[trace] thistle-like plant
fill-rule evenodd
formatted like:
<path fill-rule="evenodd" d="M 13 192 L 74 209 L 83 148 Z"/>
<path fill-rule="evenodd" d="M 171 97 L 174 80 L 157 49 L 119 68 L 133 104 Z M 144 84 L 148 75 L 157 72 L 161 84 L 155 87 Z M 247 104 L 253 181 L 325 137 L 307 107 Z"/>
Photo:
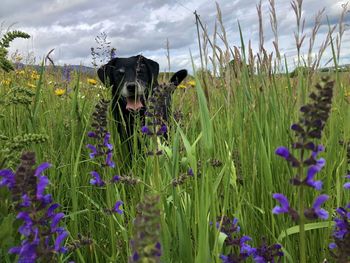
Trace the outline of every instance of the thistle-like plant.
<path fill-rule="evenodd" d="M 48 136 L 41 134 L 26 134 L 22 135 L 18 135 L 12 138 L 5 136 L 0 136 L 0 141 L 3 146 L 0 149 L 0 169 L 4 167 L 13 168 L 17 165 L 20 156 L 23 150 L 33 144 L 37 144 L 44 143 L 48 140 Z"/>
<path fill-rule="evenodd" d="M 112 47 L 111 49 L 111 42 L 107 40 L 107 36 L 108 37 L 106 32 L 103 32 L 99 34 L 99 35 L 95 37 L 95 41 L 97 45 L 97 47 L 90 47 L 92 59 L 92 65 L 96 68 L 97 66 L 107 62 L 111 59 L 115 58 L 116 56 L 116 48 Z"/>
<path fill-rule="evenodd" d="M 23 38 L 27 39 L 31 36 L 26 33 L 20 31 L 14 30 L 10 31 L 3 35 L 0 41 L 0 68 L 6 72 L 8 72 L 14 70 L 14 68 L 12 64 L 7 58 L 8 51 L 7 48 L 9 48 L 10 44 L 14 39 L 19 38 Z"/>
<path fill-rule="evenodd" d="M 293 220 L 299 223 L 300 231 L 299 230 L 300 240 L 300 263 L 306 263 L 305 223 L 306 218 L 312 220 L 319 218 L 324 219 L 328 219 L 328 212 L 320 207 L 329 197 L 323 194 L 315 198 L 313 205 L 309 208 L 305 208 L 304 191 L 307 188 L 313 188 L 317 190 L 322 190 L 322 181 L 315 179 L 316 174 L 321 171 L 325 164 L 325 158 L 318 158 L 318 154 L 324 150 L 323 145 L 317 145 L 316 140 L 320 139 L 327 120 L 330 114 L 334 82 L 324 77 L 321 82 L 316 85 L 317 92 L 312 92 L 310 95 L 311 102 L 306 105 L 301 107 L 301 116 L 299 122 L 292 125 L 291 128 L 296 134 L 296 139 L 292 145 L 292 149 L 299 152 L 298 158 L 286 147 L 277 147 L 275 153 L 285 159 L 292 167 L 297 169 L 297 173 L 295 177 L 290 180 L 291 184 L 299 187 L 299 192 L 298 196 L 299 202 L 298 210 L 293 208 L 287 198 L 283 194 L 277 193 L 273 194 L 273 198 L 280 202 L 281 206 L 277 206 L 271 211 L 275 214 L 287 213 L 291 216 Z"/>

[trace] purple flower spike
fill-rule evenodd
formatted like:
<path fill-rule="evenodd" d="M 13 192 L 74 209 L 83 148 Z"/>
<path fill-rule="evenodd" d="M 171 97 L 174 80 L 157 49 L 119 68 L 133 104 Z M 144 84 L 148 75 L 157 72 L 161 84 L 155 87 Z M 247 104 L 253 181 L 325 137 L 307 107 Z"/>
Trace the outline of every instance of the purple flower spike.
<path fill-rule="evenodd" d="M 100 187 L 105 185 L 105 183 L 101 178 L 99 174 L 96 171 L 92 171 L 91 174 L 94 177 L 90 180 L 90 184 L 97 186 L 99 186 Z"/>
<path fill-rule="evenodd" d="M 276 154 L 282 157 L 287 160 L 290 156 L 290 154 L 289 149 L 283 146 L 279 147 L 278 147 L 275 152 L 275 154 Z"/>
<path fill-rule="evenodd" d="M 123 205 L 123 202 L 119 200 L 115 203 L 113 210 L 115 212 L 119 214 L 123 214 L 123 210 L 120 209 L 120 206 Z"/>
<path fill-rule="evenodd" d="M 275 194 L 273 194 L 273 198 L 280 202 L 281 206 L 277 206 L 273 208 L 272 213 L 275 214 L 288 213 L 290 208 L 289 202 L 287 198 L 283 194 L 277 193 Z"/>

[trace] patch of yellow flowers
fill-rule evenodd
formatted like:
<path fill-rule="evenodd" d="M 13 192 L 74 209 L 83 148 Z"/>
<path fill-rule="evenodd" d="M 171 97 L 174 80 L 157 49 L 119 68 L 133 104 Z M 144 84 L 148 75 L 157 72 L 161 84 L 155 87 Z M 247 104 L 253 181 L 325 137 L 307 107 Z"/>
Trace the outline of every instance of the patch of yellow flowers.
<path fill-rule="evenodd" d="M 56 88 L 54 92 L 56 96 L 61 96 L 65 94 L 66 92 L 66 90 L 61 88 L 57 88 L 57 90 Z"/>
<path fill-rule="evenodd" d="M 87 79 L 88 84 L 95 86 L 97 83 L 98 82 L 94 79 L 88 78 Z"/>
<path fill-rule="evenodd" d="M 190 80 L 182 84 L 179 84 L 177 87 L 177 88 L 182 89 L 191 88 L 192 86 L 192 88 L 196 86 L 196 84 L 195 80 Z"/>

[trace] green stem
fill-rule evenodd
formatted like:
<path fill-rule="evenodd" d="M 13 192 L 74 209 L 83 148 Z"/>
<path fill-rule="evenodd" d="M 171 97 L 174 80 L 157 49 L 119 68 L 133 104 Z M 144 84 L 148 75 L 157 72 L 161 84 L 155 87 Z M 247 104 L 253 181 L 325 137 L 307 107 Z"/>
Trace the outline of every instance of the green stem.
<path fill-rule="evenodd" d="M 115 231 L 113 215 L 108 215 L 109 219 L 109 223 L 110 237 L 112 251 L 111 260 L 113 262 L 117 261 L 116 260 L 116 231 Z M 113 202 L 112 198 L 113 194 L 113 185 L 107 185 L 106 194 L 108 208 L 112 208 L 113 206 Z"/>
<path fill-rule="evenodd" d="M 156 152 L 158 148 L 157 138 L 156 134 L 154 134 L 152 140 L 153 138 L 153 145 L 151 145 L 152 150 L 153 149 L 156 149 L 154 153 L 155 153 L 155 155 L 153 157 L 153 162 L 154 168 L 153 170 L 154 172 L 152 186 L 155 188 L 156 192 L 160 192 L 161 190 L 160 172 L 159 161 L 159 157 L 160 156 L 156 155 Z M 156 133 L 156 128 L 154 128 L 154 133 Z"/>
<path fill-rule="evenodd" d="M 304 205 L 304 188 L 302 184 L 299 188 L 299 229 L 300 249 L 300 263 L 306 263 L 306 245 L 305 230 L 305 226 Z M 304 159 L 304 151 L 302 148 L 300 155 L 300 166 L 298 170 L 300 179 L 303 176 L 304 172 Z"/>
<path fill-rule="evenodd" d="M 300 186 L 299 195 L 299 214 L 300 218 L 299 225 L 299 229 L 300 249 L 300 263 L 306 263 L 306 248 L 305 229 L 305 225 L 304 206 L 304 190 L 303 186 Z"/>

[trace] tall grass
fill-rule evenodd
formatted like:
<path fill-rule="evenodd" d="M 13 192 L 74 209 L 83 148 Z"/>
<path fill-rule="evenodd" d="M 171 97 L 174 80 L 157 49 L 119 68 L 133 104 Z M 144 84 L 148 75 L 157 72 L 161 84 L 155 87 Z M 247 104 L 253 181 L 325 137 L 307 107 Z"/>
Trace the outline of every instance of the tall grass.
<path fill-rule="evenodd" d="M 287 71 L 289 66 L 281 55 L 273 56 L 265 50 L 262 29 L 261 5 L 257 5 L 261 28 L 259 53 L 255 54 L 241 36 L 241 48 L 233 47 L 228 41 L 219 6 L 217 23 L 211 40 L 208 32 L 203 32 L 205 64 L 211 63 L 216 72 L 212 75 L 202 68 L 199 74 L 195 74 L 196 88 L 175 91 L 173 108 L 182 112 L 183 118 L 179 121 L 172 120 L 168 143 L 162 143 L 161 148 L 165 154 L 156 157 L 145 154 L 151 144 L 141 135 L 139 126 L 134 139 L 134 151 L 138 152 L 137 137 L 141 140 L 142 150 L 131 163 L 125 155 L 125 147 L 120 142 L 112 116 L 108 117 L 108 129 L 111 133 L 116 168 L 106 170 L 103 177 L 107 180 L 117 175 L 140 179 L 137 184 L 117 183 L 101 189 L 90 185 L 90 173 L 96 164 L 89 158 L 87 133 L 91 126 L 93 110 L 100 97 L 110 98 L 110 90 L 88 86 L 85 77 L 78 72 L 69 86 L 70 92 L 60 97 L 56 96 L 50 82 L 57 77 L 42 69 L 36 84 L 35 99 L 29 106 L 10 103 L 14 86 L 27 84 L 18 81 L 18 71 L 8 74 L 3 73 L 1 78 L 14 80 L 9 84 L 1 83 L 0 98 L 5 101 L 0 105 L 0 135 L 8 138 L 29 133 L 45 134 L 49 139 L 43 143 L 32 143 L 23 147 L 36 152 L 38 161 L 48 161 L 54 165 L 47 173 L 51 182 L 50 190 L 66 215 L 64 221 L 70 234 L 68 243 L 78 239 L 78 234 L 91 237 L 92 243 L 61 256 L 61 262 L 129 262 L 133 249 L 131 241 L 135 236 L 134 220 L 138 215 L 147 213 L 136 208 L 149 195 L 159 196 L 160 224 L 162 255 L 161 262 L 221 262 L 219 255 L 223 253 L 224 238 L 216 228 L 214 223 L 224 216 L 239 218 L 241 232 L 253 238 L 252 245 L 259 245 L 261 237 L 266 237 L 269 243 L 280 243 L 285 253 L 284 262 L 299 262 L 299 230 L 288 217 L 272 215 L 271 211 L 275 204 L 271 193 L 282 192 L 295 204 L 298 194 L 288 183 L 293 171 L 273 153 L 277 146 L 290 144 L 292 135 L 289 127 L 298 117 L 298 110 L 305 101 L 310 90 L 323 74 L 317 71 L 322 55 L 326 49 L 333 49 L 333 63 L 337 66 L 343 27 L 339 29 L 338 42 L 332 43 L 334 28 L 330 29 L 317 58 L 313 62 L 310 55 L 323 12 L 318 13 L 310 42 L 308 66 L 317 60 L 311 76 L 300 74 L 292 79 L 290 75 L 277 72 L 275 65 L 285 65 Z M 324 182 L 324 192 L 331 196 L 325 207 L 330 211 L 349 200 L 350 195 L 342 190 L 347 167 L 346 147 L 338 141 L 350 142 L 350 116 L 349 97 L 344 97 L 350 90 L 348 75 L 337 71 L 326 74 L 337 81 L 331 114 L 322 142 L 327 151 L 323 154 L 328 163 L 320 175 Z M 332 222 L 328 221 L 321 224 L 306 224 L 306 262 L 321 262 L 326 258 L 331 262 L 328 247 L 331 238 Z M 7 254 L 8 248 L 20 242 L 7 193 L 4 189 L 0 189 L 0 229 L 7 229 L 7 235 L 0 235 L 0 262 L 14 262 L 14 257 Z M 296 47 L 300 64 L 301 55 L 300 48 L 304 38 L 301 19 L 302 1 L 293 1 L 292 5 L 297 18 Z M 271 23 L 275 38 L 274 46 L 277 54 L 281 54 L 278 43 L 278 32 L 274 1 L 270 0 Z M 124 215 L 111 215 L 105 212 L 115 198 L 123 200 Z M 193 170 L 193 176 L 185 176 L 184 182 L 175 186 L 171 183 L 189 170 Z M 309 205 L 312 201 L 312 195 L 305 191 L 304 201 Z M 208 59 L 208 42 L 213 56 Z M 205 84 L 207 94 L 202 90 Z M 0 159 L 7 157 L 0 153 Z M 221 165 L 213 165 L 218 160 Z"/>

